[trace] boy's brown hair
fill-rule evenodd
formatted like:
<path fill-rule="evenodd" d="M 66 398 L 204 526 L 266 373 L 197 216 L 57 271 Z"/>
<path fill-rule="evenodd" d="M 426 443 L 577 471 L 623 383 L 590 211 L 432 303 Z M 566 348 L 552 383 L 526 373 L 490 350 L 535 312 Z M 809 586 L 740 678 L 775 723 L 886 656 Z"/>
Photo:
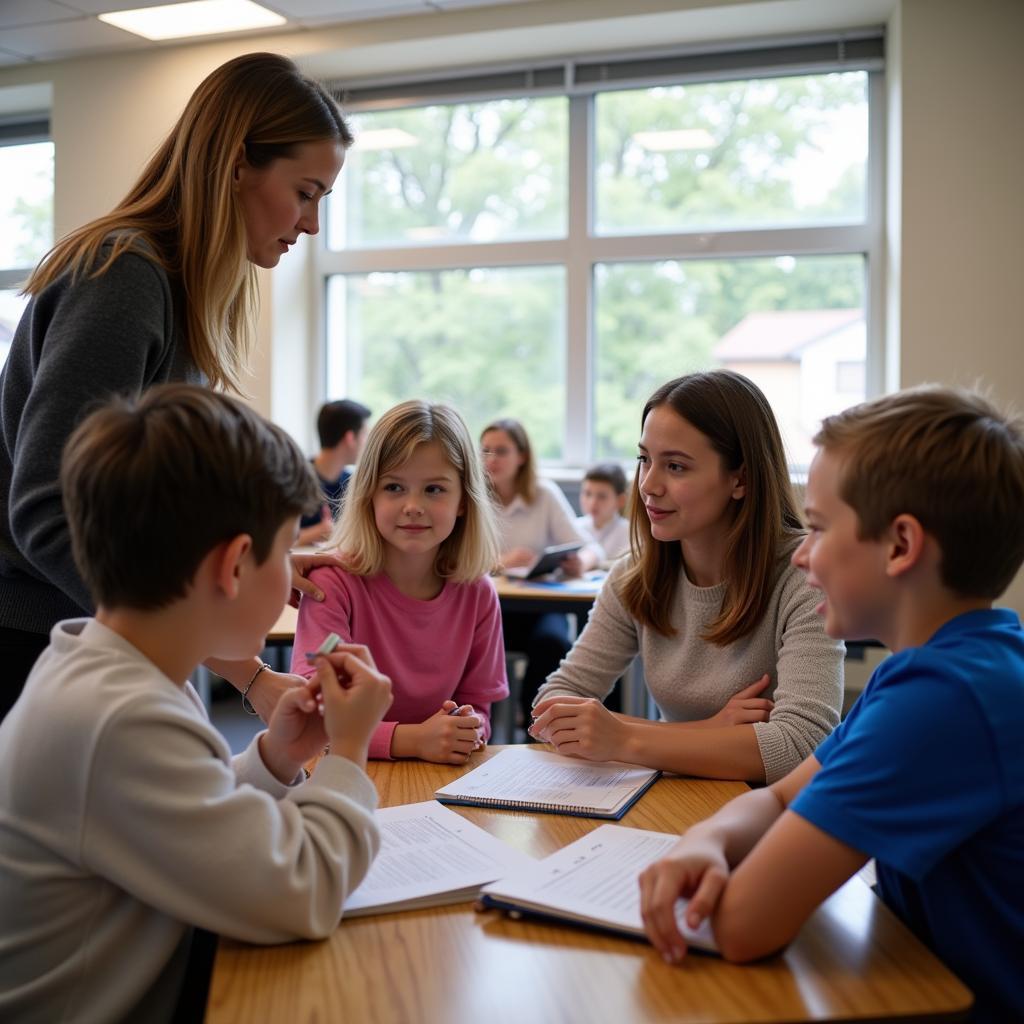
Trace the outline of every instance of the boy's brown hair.
<path fill-rule="evenodd" d="M 841 459 L 840 497 L 857 512 L 860 539 L 878 539 L 898 514 L 912 514 L 937 541 L 942 553 L 940 569 L 941 582 L 958 596 L 994 599 L 1004 592 L 1024 560 L 1024 420 L 1003 415 L 981 395 L 961 389 L 924 385 L 865 403 L 825 419 L 813 442 Z"/>
<path fill-rule="evenodd" d="M 107 608 L 158 609 L 185 595 L 202 559 L 216 546 L 240 534 L 250 534 L 257 564 L 266 561 L 278 531 L 289 518 L 317 508 L 322 498 L 310 466 L 295 442 L 284 432 L 236 400 L 207 389 L 181 384 L 156 386 L 137 399 L 116 398 L 85 419 L 69 439 L 62 458 L 61 483 L 75 561 L 96 602 Z"/>
<path fill-rule="evenodd" d="M 627 482 L 625 474 L 619 463 L 606 462 L 594 465 L 587 469 L 584 475 L 584 481 L 589 481 L 609 484 L 614 490 L 616 495 L 622 495 L 626 494 Z"/>

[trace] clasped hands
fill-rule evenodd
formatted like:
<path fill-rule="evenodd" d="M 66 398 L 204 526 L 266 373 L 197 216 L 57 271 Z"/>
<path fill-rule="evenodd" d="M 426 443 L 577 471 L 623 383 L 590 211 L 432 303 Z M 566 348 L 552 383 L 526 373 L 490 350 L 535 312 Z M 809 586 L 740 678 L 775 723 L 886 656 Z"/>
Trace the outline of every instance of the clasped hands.
<path fill-rule="evenodd" d="M 464 764 L 472 753 L 485 745 L 484 724 L 471 705 L 458 705 L 455 701 L 446 700 L 437 712 L 419 724 L 398 724 L 392 736 L 391 755 L 396 758 L 411 757 L 436 763 Z"/>
<path fill-rule="evenodd" d="M 610 711 L 596 698 L 562 695 L 543 699 L 533 708 L 533 722 L 528 731 L 533 738 L 550 743 L 560 753 L 597 761 L 624 759 L 624 750 L 630 729 L 630 722 Z M 717 728 L 768 721 L 774 706 L 773 700 L 757 696 L 770 685 L 770 677 L 766 674 L 738 692 L 711 718 L 686 724 L 692 727 Z"/>
<path fill-rule="evenodd" d="M 533 721 L 529 728 L 530 735 L 535 739 L 550 743 L 559 753 L 596 761 L 616 760 L 622 758 L 627 732 L 627 724 L 609 710 L 597 699 L 574 696 L 554 696 L 541 701 L 533 708 Z"/>

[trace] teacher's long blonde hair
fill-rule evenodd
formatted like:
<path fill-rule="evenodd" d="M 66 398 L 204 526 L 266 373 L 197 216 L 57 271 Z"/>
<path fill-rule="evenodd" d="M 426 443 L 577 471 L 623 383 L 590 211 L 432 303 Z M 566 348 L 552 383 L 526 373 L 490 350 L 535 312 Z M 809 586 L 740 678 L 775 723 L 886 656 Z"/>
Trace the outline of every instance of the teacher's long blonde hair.
<path fill-rule="evenodd" d="M 333 97 L 319 84 L 304 76 L 290 59 L 271 53 L 252 53 L 235 58 L 213 71 L 195 90 L 179 119 L 124 199 L 110 212 L 71 232 L 51 249 L 29 279 L 24 292 L 35 295 L 63 273 L 101 275 L 126 249 L 140 252 L 163 267 L 180 288 L 185 334 L 192 358 L 211 385 L 237 391 L 252 343 L 257 299 L 255 273 L 246 256 L 246 237 L 242 215 L 233 186 L 234 168 L 241 153 L 254 167 L 265 167 L 303 143 L 335 139 L 345 148 L 353 142 L 351 133 Z M 98 263 L 101 246 L 111 239 L 110 253 Z"/>

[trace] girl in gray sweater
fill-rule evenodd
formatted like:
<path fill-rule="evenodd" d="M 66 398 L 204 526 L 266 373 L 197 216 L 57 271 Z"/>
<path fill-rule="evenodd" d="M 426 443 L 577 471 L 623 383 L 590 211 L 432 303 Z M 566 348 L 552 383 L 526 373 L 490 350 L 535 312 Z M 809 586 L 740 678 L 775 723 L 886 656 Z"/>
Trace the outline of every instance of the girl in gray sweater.
<path fill-rule="evenodd" d="M 616 564 L 602 589 L 580 639 L 538 693 L 531 734 L 554 745 L 559 752 L 594 760 L 619 760 L 683 774 L 761 782 L 779 779 L 801 762 L 838 723 L 843 693 L 843 644 L 826 636 L 818 610 L 820 598 L 788 560 L 802 534 L 778 426 L 765 396 L 749 379 L 730 371 L 719 370 L 676 378 L 659 388 L 645 405 L 631 508 L 631 553 Z M 642 657 L 646 682 L 663 718 L 659 723 L 612 713 L 600 703 L 635 656 Z"/>

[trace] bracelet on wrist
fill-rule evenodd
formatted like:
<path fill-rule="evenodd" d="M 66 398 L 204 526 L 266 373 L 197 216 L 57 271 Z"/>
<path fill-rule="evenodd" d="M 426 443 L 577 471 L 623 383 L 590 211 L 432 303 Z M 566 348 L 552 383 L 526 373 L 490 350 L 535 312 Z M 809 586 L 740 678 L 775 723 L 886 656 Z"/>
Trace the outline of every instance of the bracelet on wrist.
<path fill-rule="evenodd" d="M 257 679 L 264 670 L 268 670 L 272 667 L 267 663 L 260 660 L 259 666 L 254 673 L 243 690 L 241 695 L 242 707 L 250 715 L 257 716 L 258 713 L 248 698 L 248 693 Z"/>

